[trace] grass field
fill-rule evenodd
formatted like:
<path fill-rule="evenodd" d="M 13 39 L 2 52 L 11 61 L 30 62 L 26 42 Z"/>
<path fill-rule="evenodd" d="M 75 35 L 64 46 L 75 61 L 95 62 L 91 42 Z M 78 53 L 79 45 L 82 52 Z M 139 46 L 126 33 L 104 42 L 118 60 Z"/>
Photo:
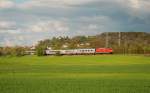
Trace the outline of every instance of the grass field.
<path fill-rule="evenodd" d="M 53 57 L 55 56 L 47 57 L 26 56 L 22 57 L 0 57 L 0 93 L 150 93 L 150 57 L 146 57 L 141 55 L 134 55 L 136 56 L 130 55 L 99 55 L 95 56 L 69 56 Z"/>

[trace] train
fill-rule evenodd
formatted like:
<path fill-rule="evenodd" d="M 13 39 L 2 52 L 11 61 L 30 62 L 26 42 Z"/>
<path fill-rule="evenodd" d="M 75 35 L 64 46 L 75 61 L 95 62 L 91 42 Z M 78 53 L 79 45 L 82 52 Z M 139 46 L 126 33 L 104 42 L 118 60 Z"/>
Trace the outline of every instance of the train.
<path fill-rule="evenodd" d="M 113 53 L 113 49 L 111 48 L 86 48 L 84 49 L 75 49 L 61 50 L 55 50 L 49 49 L 45 50 L 45 54 L 48 55 L 54 55 L 58 54 L 63 55 L 88 55 L 92 54 L 90 55 L 101 54 L 112 54 Z"/>

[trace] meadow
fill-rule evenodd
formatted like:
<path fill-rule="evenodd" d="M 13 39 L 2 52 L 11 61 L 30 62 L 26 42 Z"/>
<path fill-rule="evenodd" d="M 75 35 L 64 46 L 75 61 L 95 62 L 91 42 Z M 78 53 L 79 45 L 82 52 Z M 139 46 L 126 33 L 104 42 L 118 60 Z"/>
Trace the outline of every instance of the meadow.
<path fill-rule="evenodd" d="M 96 55 L 94 56 L 89 55 L 85 56 L 49 56 L 39 57 L 35 56 L 13 57 L 0 57 L 0 93 L 150 93 L 150 57 L 141 55 Z"/>

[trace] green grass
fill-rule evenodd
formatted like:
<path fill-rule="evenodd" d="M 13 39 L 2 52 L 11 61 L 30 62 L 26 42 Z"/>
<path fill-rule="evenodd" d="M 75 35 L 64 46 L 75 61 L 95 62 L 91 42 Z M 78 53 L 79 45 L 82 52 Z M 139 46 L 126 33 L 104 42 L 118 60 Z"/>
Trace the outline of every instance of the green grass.
<path fill-rule="evenodd" d="M 44 57 L 31 56 L 17 57 L 0 57 L 0 93 L 150 93 L 150 57 L 146 57 L 141 55 L 98 55 L 96 56 L 64 56 L 56 57 L 58 56 Z"/>

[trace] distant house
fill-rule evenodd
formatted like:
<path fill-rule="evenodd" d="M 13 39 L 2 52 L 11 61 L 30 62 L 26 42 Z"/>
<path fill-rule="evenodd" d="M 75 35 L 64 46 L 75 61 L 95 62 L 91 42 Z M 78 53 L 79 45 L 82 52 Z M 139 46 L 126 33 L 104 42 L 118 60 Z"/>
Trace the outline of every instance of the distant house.
<path fill-rule="evenodd" d="M 68 45 L 64 44 L 63 46 L 62 44 L 62 48 L 68 48 Z"/>
<path fill-rule="evenodd" d="M 47 46 L 48 51 L 49 50 L 52 50 L 52 48 Z"/>
<path fill-rule="evenodd" d="M 35 51 L 36 53 L 35 48 L 36 50 L 35 46 L 31 46 L 33 47 L 30 47 L 30 49 L 24 52 L 28 55 L 35 55 Z"/>
<path fill-rule="evenodd" d="M 37 48 L 34 46 L 33 46 L 29 49 L 34 50 Z"/>
<path fill-rule="evenodd" d="M 81 44 L 77 44 L 77 47 L 89 46 L 91 44 L 89 43 L 79 43 Z"/>

